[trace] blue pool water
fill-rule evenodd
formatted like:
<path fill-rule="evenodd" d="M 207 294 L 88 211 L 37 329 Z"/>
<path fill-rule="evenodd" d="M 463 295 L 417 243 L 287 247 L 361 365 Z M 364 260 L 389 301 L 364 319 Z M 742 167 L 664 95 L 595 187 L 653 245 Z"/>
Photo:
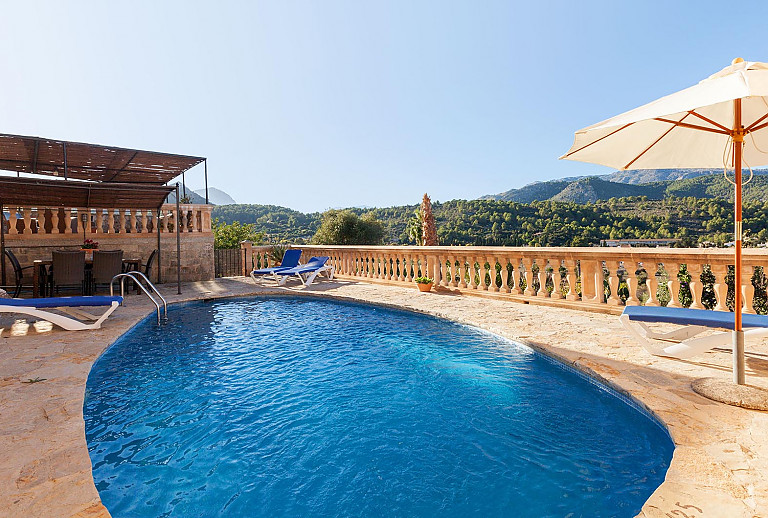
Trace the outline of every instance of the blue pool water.
<path fill-rule="evenodd" d="M 85 403 L 86 432 L 96 486 L 113 517 L 280 516 L 302 517 L 425 516 L 598 517 L 633 516 L 664 478 L 674 446 L 659 424 L 600 386 L 523 347 L 466 326 L 407 312 L 320 300 L 273 298 L 197 303 L 170 309 L 170 323 L 160 328 L 149 318 L 113 345 L 95 364 L 88 380 Z"/>

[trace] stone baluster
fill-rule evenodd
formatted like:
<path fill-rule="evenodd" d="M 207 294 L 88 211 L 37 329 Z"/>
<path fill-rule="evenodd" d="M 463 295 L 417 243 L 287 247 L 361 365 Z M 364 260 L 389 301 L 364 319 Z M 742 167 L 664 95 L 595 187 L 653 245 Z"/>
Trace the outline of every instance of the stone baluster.
<path fill-rule="evenodd" d="M 703 270 L 703 265 L 698 263 L 693 264 L 689 262 L 687 266 L 691 279 L 689 285 L 692 301 L 689 307 L 692 309 L 705 309 L 705 308 L 701 301 L 701 297 L 703 288 L 703 284 L 701 281 L 701 277 Z"/>
<path fill-rule="evenodd" d="M 446 275 L 450 275 L 450 279 L 446 285 L 450 288 L 454 288 L 458 287 L 459 283 L 457 279 L 459 274 L 458 269 L 456 266 L 457 258 L 455 255 L 448 255 L 448 261 L 450 264 L 450 268 L 445 271 Z"/>
<path fill-rule="evenodd" d="M 631 261 L 623 261 L 623 265 L 626 272 L 626 281 L 628 289 L 628 297 L 625 303 L 626 306 L 639 305 L 640 301 L 637 297 L 637 292 L 638 284 L 636 272 L 638 268 L 637 262 Z"/>
<path fill-rule="evenodd" d="M 576 260 L 572 259 L 566 259 L 565 263 L 565 267 L 567 270 L 566 275 L 566 279 L 568 286 L 568 291 L 565 297 L 567 301 L 575 301 L 579 300 L 579 295 L 576 288 L 577 282 L 577 269 Z"/>
<path fill-rule="evenodd" d="M 8 222 L 8 235 L 15 235 L 19 233 L 17 227 L 17 208 L 13 207 L 8 208 L 9 213 Z"/>
<path fill-rule="evenodd" d="M 562 260 L 556 258 L 554 259 L 550 258 L 549 263 L 552 269 L 551 276 L 553 286 L 553 290 L 550 296 L 554 299 L 562 299 L 565 297 L 561 289 L 561 276 L 560 269 L 562 264 Z"/>
<path fill-rule="evenodd" d="M 497 275 L 497 271 L 496 267 L 497 259 L 495 256 L 491 255 L 486 258 L 488 265 L 488 276 L 489 282 L 487 290 L 490 292 L 498 292 L 499 290 L 496 280 Z"/>
<path fill-rule="evenodd" d="M 104 232 L 103 228 L 103 224 L 104 210 L 102 209 L 96 209 L 96 214 L 95 218 L 96 222 L 96 232 L 97 234 L 101 234 Z"/>
<path fill-rule="evenodd" d="M 655 262 L 644 262 L 643 267 L 646 271 L 647 276 L 646 281 L 646 285 L 648 289 L 648 298 L 644 305 L 648 306 L 659 306 L 658 295 L 658 287 L 659 287 L 657 274 L 658 264 Z"/>
<path fill-rule="evenodd" d="M 480 290 L 487 291 L 489 287 L 486 284 L 486 277 L 489 273 L 489 268 L 486 268 L 486 259 L 483 255 L 477 258 L 479 273 L 479 280 L 478 289 Z"/>
<path fill-rule="evenodd" d="M 610 290 L 610 294 L 607 300 L 607 304 L 613 306 L 621 305 L 621 300 L 618 294 L 619 282 L 619 276 L 618 272 L 619 266 L 619 261 L 611 260 L 606 262 L 609 277 L 608 279 Z"/>
<path fill-rule="evenodd" d="M 512 276 L 512 286 L 510 289 L 509 293 L 513 295 L 521 295 L 520 285 L 520 281 L 521 269 L 520 270 L 521 258 L 518 256 L 513 256 L 510 260 L 512 267 L 512 271 L 510 275 Z"/>
<path fill-rule="evenodd" d="M 54 207 L 51 211 L 51 234 L 59 234 L 60 232 L 59 226 L 60 222 L 60 216 L 59 218 L 60 209 Z"/>
<path fill-rule="evenodd" d="M 502 284 L 500 291 L 504 293 L 510 293 L 509 280 L 508 258 L 504 255 L 500 260 L 500 272 Z"/>
<path fill-rule="evenodd" d="M 525 257 L 522 259 L 523 269 L 524 269 L 523 273 L 526 284 L 523 294 L 529 296 L 535 296 L 535 293 L 533 283 L 533 260 Z"/>
<path fill-rule="evenodd" d="M 544 259 L 537 259 L 536 264 L 540 266 L 536 275 L 539 281 L 539 287 L 536 293 L 536 296 L 543 297 L 548 297 L 549 294 L 546 288 L 547 274 L 547 261 Z"/>
<path fill-rule="evenodd" d="M 453 256 L 452 270 L 452 282 L 451 286 L 457 288 L 466 287 L 463 276 L 466 271 L 464 264 L 464 257 L 460 255 Z"/>
<path fill-rule="evenodd" d="M 465 255 L 460 255 L 456 257 L 459 263 L 457 270 L 458 278 L 457 283 L 457 287 L 462 288 L 468 288 L 467 280 L 468 270 L 466 261 L 467 259 Z"/>
<path fill-rule="evenodd" d="M 32 234 L 31 229 L 32 213 L 31 208 L 25 207 L 21 209 L 22 211 L 22 216 L 24 225 L 23 234 Z"/>
<path fill-rule="evenodd" d="M 680 282 L 678 278 L 679 265 L 674 263 L 669 262 L 664 264 L 665 270 L 667 271 L 669 279 L 667 283 L 670 294 L 670 300 L 667 307 L 682 307 L 679 296 Z"/>
<path fill-rule="evenodd" d="M 149 211 L 146 210 L 142 210 L 140 218 L 141 232 L 144 233 L 149 233 Z M 252 257 L 252 253 L 251 252 L 250 257 Z"/>
<path fill-rule="evenodd" d="M 715 293 L 717 302 L 714 310 L 719 311 L 728 311 L 727 302 L 727 296 L 728 288 L 726 280 L 728 271 L 728 265 L 724 264 L 711 264 L 711 270 L 715 278 L 713 289 Z"/>
<path fill-rule="evenodd" d="M 74 227 L 73 233 L 79 234 L 80 233 L 85 233 L 86 229 L 85 225 L 84 218 L 86 214 L 86 209 L 77 209 L 76 213 L 76 217 L 77 223 Z"/>
<path fill-rule="evenodd" d="M 477 275 L 475 265 L 475 257 L 471 255 L 466 256 L 467 266 L 467 279 L 466 277 L 467 285 L 467 289 L 474 290 L 478 289 L 478 285 L 476 275 Z"/>
<path fill-rule="evenodd" d="M 755 289 L 752 283 L 752 278 L 754 274 L 754 270 L 753 267 L 747 266 L 743 266 L 742 271 L 742 280 L 741 285 L 742 289 L 743 313 L 750 314 L 756 314 L 754 303 Z"/>

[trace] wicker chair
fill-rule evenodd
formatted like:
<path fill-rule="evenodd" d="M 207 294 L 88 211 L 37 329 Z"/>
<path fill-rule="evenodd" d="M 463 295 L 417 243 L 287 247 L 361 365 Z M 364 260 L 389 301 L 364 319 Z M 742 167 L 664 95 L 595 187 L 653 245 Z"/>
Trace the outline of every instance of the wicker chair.
<path fill-rule="evenodd" d="M 84 294 L 86 292 L 85 271 L 85 253 L 82 251 L 54 251 L 52 254 L 52 270 L 50 276 L 50 294 L 55 295 L 63 288 L 74 289 Z"/>
<path fill-rule="evenodd" d="M 8 258 L 10 262 L 13 269 L 15 280 L 14 292 L 12 296 L 16 298 L 20 295 L 24 279 L 24 271 L 32 268 L 35 266 L 31 266 L 21 267 L 19 262 L 14 253 L 10 249 L 5 249 L 5 254 Z"/>
<path fill-rule="evenodd" d="M 114 276 L 122 272 L 123 258 L 123 250 L 116 250 L 114 251 L 94 251 L 93 260 L 93 266 L 90 279 L 90 285 L 94 293 L 98 286 L 109 286 Z"/>

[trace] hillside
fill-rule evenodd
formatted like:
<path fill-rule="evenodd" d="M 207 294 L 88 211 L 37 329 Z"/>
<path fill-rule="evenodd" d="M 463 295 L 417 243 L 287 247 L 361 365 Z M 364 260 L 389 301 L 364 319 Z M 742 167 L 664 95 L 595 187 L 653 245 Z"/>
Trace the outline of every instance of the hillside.
<path fill-rule="evenodd" d="M 721 245 L 732 238 L 732 205 L 730 201 L 689 197 L 652 200 L 642 197 L 625 197 L 583 204 L 552 201 L 537 201 L 527 204 L 494 200 L 456 200 L 432 204 L 440 241 L 444 245 L 568 246 L 583 246 L 598 245 L 602 239 L 636 239 L 665 237 L 682 239 L 685 245 L 694 246 L 697 242 L 711 241 Z M 257 205 L 227 205 L 214 208 L 212 216 L 226 222 L 238 221 L 256 224 L 256 230 L 267 234 L 266 242 L 281 242 L 302 243 L 310 240 L 319 226 L 321 214 L 317 213 L 305 214 L 284 207 Z M 349 209 L 359 214 L 370 212 L 383 223 L 386 233 L 384 243 L 389 244 L 411 244 L 405 229 L 417 205 L 373 209 Z M 765 242 L 768 238 L 768 204 L 760 201 L 744 204 L 744 226 L 748 242 Z"/>
<path fill-rule="evenodd" d="M 570 183 L 561 191 L 549 199 L 553 201 L 569 202 L 582 204 L 595 202 L 599 200 L 607 200 L 613 198 L 620 198 L 632 196 L 645 196 L 651 199 L 661 199 L 665 197 L 664 182 L 641 185 L 636 185 L 606 181 L 598 177 L 588 177 Z"/>

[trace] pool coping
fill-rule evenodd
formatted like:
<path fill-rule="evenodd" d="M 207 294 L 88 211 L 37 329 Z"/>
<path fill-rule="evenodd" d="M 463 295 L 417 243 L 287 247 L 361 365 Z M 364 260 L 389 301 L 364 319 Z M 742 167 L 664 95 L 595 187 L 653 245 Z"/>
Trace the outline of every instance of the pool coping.
<path fill-rule="evenodd" d="M 316 289 L 278 288 L 240 278 L 185 285 L 185 294 L 180 297 L 164 291 L 170 303 L 252 296 L 314 296 L 418 312 L 469 325 L 526 346 L 573 369 L 626 396 L 665 426 L 677 446 L 666 479 L 646 502 L 639 516 L 653 517 L 660 516 L 758 516 L 758 509 L 768 508 L 768 484 L 763 473 L 767 467 L 768 414 L 709 402 L 690 390 L 690 374 L 713 374 L 709 370 L 684 364 L 683 374 L 670 367 L 669 360 L 645 356 L 625 337 L 612 335 L 615 317 L 570 310 L 435 293 L 415 296 L 412 289 L 355 282 L 322 283 Z M 98 497 L 93 481 L 85 440 L 82 410 L 86 378 L 94 362 L 117 340 L 149 314 L 152 307 L 132 298 L 115 323 L 108 322 L 103 330 L 81 333 L 52 332 L 44 336 L 8 337 L 0 334 L 0 345 L 12 345 L 19 349 L 10 355 L 11 376 L 4 362 L 0 377 L 0 410 L 10 409 L 13 418 L 13 402 L 22 401 L 23 406 L 40 408 L 43 414 L 20 428 L 0 419 L 0 434 L 21 451 L 55 446 L 41 455 L 23 455 L 6 446 L 11 454 L 10 464 L 0 471 L 0 481 L 7 477 L 6 490 L 0 489 L 0 496 L 7 501 L 0 509 L 0 516 L 34 515 L 92 517 L 110 516 Z M 609 327 L 601 331 L 594 325 L 580 328 L 571 337 L 620 341 L 619 351 L 632 346 L 631 363 L 615 358 L 616 352 L 601 345 L 567 348 L 569 337 L 557 337 L 551 330 L 580 321 Z M 37 373 L 44 375 L 66 374 L 48 382 L 20 387 L 19 381 Z M 541 310 L 549 313 L 544 323 L 539 322 Z M 661 365 L 670 372 L 653 371 Z M 38 345 L 41 340 L 51 347 Z M 17 398 L 24 390 L 25 398 Z"/>

